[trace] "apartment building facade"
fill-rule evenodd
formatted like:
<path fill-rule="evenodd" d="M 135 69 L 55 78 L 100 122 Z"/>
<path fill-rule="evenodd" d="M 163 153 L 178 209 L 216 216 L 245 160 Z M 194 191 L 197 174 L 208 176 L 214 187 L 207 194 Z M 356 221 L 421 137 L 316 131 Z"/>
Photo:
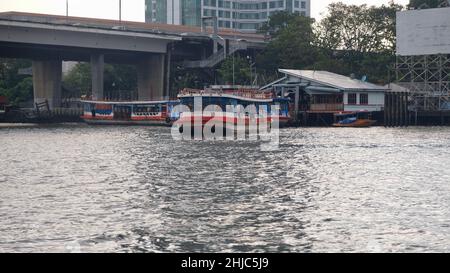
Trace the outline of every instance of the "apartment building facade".
<path fill-rule="evenodd" d="M 217 17 L 219 28 L 235 29 L 247 32 L 256 32 L 269 17 L 274 13 L 278 11 L 286 11 L 309 17 L 311 12 L 311 0 L 283 0 L 279 1 L 267 0 L 146 0 L 146 22 L 161 23 L 180 25 L 200 26 L 203 17 Z"/>

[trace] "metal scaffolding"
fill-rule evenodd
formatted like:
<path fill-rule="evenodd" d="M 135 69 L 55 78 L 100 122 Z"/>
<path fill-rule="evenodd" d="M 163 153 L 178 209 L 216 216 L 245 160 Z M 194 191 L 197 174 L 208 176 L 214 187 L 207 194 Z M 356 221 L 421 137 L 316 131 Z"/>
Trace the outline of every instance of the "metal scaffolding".
<path fill-rule="evenodd" d="M 397 56 L 395 68 L 396 78 L 396 82 L 410 91 L 410 98 L 409 109 L 416 112 L 423 111 L 450 111 L 450 55 L 441 54 L 439 55 L 407 56 Z"/>

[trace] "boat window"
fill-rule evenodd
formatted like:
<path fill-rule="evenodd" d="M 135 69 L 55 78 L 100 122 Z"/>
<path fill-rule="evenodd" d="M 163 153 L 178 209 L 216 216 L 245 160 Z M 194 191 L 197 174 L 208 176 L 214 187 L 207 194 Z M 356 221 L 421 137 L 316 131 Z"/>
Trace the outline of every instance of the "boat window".
<path fill-rule="evenodd" d="M 141 106 L 135 106 L 133 109 L 134 114 L 139 115 L 148 115 L 161 112 L 160 111 L 160 109 L 159 105 L 145 105 Z"/>

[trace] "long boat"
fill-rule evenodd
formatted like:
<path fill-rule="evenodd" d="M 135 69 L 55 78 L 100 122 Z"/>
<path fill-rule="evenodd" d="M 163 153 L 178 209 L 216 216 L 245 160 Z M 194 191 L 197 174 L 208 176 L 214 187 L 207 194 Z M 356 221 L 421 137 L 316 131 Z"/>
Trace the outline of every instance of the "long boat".
<path fill-rule="evenodd" d="M 160 125 L 169 126 L 177 119 L 171 114 L 174 106 L 180 102 L 174 101 L 108 101 L 82 100 L 84 111 L 81 117 L 87 124 L 106 125 Z"/>
<path fill-rule="evenodd" d="M 285 98 L 278 98 L 275 94 L 270 91 L 263 91 L 253 87 L 237 86 L 213 86 L 204 90 L 192 89 L 184 89 L 179 93 L 178 98 L 181 104 L 189 107 L 190 111 L 176 114 L 180 117 L 177 123 L 182 124 L 187 122 L 194 126 L 201 122 L 202 127 L 213 120 L 217 121 L 227 127 L 231 127 L 235 128 L 240 125 L 248 126 L 252 124 L 259 126 L 263 122 L 269 124 L 276 119 L 281 127 L 286 125 L 291 121 L 291 117 L 289 109 L 290 100 Z M 243 115 L 238 115 L 235 107 L 232 111 L 228 111 L 230 106 L 241 106 L 245 108 L 253 107 L 255 115 L 247 113 Z M 196 98 L 201 98 L 202 106 L 202 113 L 197 113 L 193 111 Z M 261 111 L 267 113 L 266 117 L 257 114 Z M 275 111 L 275 104 L 279 107 L 279 111 Z"/>
<path fill-rule="evenodd" d="M 377 122 L 376 120 L 372 120 L 370 112 L 366 112 L 362 111 L 364 112 L 353 112 L 341 113 L 335 114 L 335 119 L 339 120 L 332 125 L 333 127 L 354 128 L 359 128 L 370 127 L 376 124 Z"/>

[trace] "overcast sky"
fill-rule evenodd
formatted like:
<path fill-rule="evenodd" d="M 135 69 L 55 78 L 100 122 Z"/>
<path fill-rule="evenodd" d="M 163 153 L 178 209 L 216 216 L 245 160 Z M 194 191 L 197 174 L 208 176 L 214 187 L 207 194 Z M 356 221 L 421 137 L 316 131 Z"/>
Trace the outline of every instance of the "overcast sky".
<path fill-rule="evenodd" d="M 118 19 L 118 13 L 119 0 L 69 0 L 69 15 L 74 16 L 89 17 L 111 19 Z M 66 9 L 66 0 L 0 0 L 0 12 L 7 11 L 16 11 L 65 15 Z M 122 19 L 133 21 L 145 21 L 144 0 L 122 0 Z M 326 11 L 327 4 L 337 1 L 331 0 L 312 0 L 312 18 L 320 19 L 322 14 Z M 343 0 L 341 1 L 350 4 L 360 4 L 379 5 L 390 2 L 388 0 Z M 405 5 L 410 0 L 396 0 L 395 2 Z"/>

